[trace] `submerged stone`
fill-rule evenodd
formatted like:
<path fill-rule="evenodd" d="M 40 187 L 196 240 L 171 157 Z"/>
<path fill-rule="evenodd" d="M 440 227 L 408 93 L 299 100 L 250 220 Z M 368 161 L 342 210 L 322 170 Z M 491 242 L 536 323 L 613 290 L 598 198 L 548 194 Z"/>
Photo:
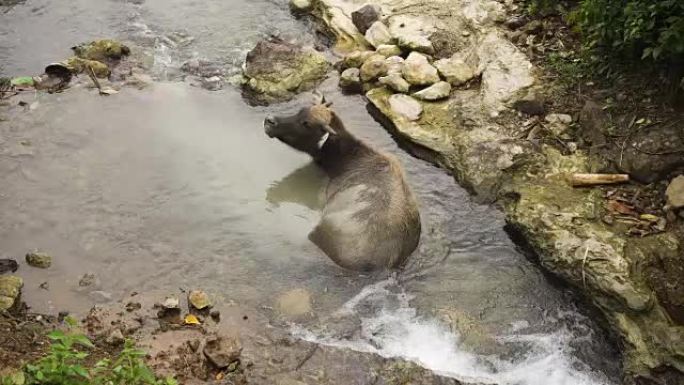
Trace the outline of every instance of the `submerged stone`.
<path fill-rule="evenodd" d="M 280 314 L 290 317 L 301 317 L 310 314 L 312 310 L 310 293 L 305 289 L 293 289 L 281 295 L 277 301 L 277 307 Z"/>
<path fill-rule="evenodd" d="M 52 261 L 52 257 L 46 253 L 40 252 L 30 252 L 26 254 L 26 262 L 31 266 L 41 268 L 50 268 Z"/>

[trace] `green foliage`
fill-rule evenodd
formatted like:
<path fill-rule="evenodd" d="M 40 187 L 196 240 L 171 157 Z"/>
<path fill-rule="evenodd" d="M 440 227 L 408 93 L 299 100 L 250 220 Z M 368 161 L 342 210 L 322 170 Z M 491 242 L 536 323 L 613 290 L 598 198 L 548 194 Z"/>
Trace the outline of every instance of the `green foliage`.
<path fill-rule="evenodd" d="M 570 20 L 575 23 L 583 35 L 585 44 L 589 49 L 596 49 L 611 54 L 617 54 L 630 58 L 636 58 L 647 59 L 655 62 L 662 61 L 680 61 L 684 56 L 684 1 L 680 0 L 582 0 L 578 7 L 571 16 Z"/>
<path fill-rule="evenodd" d="M 51 385 L 178 385 L 173 378 L 158 380 L 153 373 L 145 364 L 143 360 L 145 353 L 135 348 L 132 341 L 126 341 L 123 349 L 115 359 L 103 359 L 92 365 L 87 365 L 88 352 L 84 350 L 94 348 L 92 342 L 84 335 L 73 331 L 74 321 L 70 321 L 72 328 L 68 333 L 58 330 L 48 333 L 48 338 L 52 341 L 48 355 L 34 363 L 26 365 L 22 373 L 0 378 L 0 385 L 36 385 L 40 384 Z"/>
<path fill-rule="evenodd" d="M 527 12 L 533 15 L 547 15 L 555 12 L 558 4 L 558 0 L 525 0 L 525 8 Z"/>

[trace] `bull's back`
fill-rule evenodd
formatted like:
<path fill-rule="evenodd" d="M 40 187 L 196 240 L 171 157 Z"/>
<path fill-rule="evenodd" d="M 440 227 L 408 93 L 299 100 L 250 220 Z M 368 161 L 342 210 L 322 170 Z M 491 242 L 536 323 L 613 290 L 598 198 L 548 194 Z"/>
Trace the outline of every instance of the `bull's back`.
<path fill-rule="evenodd" d="M 401 266 L 417 246 L 420 234 L 420 219 L 417 204 L 405 180 L 401 168 L 395 159 L 382 155 L 378 158 L 368 160 L 349 172 L 332 179 L 328 187 L 328 197 L 321 221 L 310 235 L 310 239 L 324 251 L 334 261 L 343 267 L 355 270 L 369 270 Z"/>

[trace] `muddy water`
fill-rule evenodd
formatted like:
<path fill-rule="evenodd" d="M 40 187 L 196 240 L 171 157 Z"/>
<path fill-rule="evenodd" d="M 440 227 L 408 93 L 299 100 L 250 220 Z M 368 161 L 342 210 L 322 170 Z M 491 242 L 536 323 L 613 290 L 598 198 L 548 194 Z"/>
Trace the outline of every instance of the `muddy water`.
<path fill-rule="evenodd" d="M 265 108 L 248 107 L 234 88 L 211 93 L 176 80 L 179 65 L 188 58 L 199 57 L 220 62 L 227 74 L 237 72 L 246 52 L 259 38 L 275 33 L 307 44 L 314 41 L 309 26 L 289 16 L 286 1 L 75 1 L 58 5 L 46 0 L 31 0 L 0 12 L 0 75 L 35 74 L 47 63 L 68 55 L 67 47 L 96 36 L 112 36 L 133 41 L 148 53 L 158 82 L 144 91 L 128 89 L 105 99 L 82 87 L 58 95 L 24 94 L 28 107 L 12 107 L 0 127 L 0 254 L 17 257 L 34 248 L 49 251 L 55 259 L 52 269 L 40 270 L 23 265 L 19 273 L 26 279 L 25 299 L 40 311 L 84 311 L 93 304 L 119 300 L 134 292 L 171 292 L 200 286 L 215 295 L 218 303 L 236 302 L 261 312 L 274 323 L 309 341 L 411 359 L 437 372 L 475 382 L 507 384 L 603 384 L 615 381 L 617 357 L 595 324 L 575 310 L 573 297 L 564 289 L 553 286 L 515 247 L 503 231 L 503 217 L 495 209 L 477 204 L 443 171 L 403 153 L 384 129 L 367 114 L 363 97 L 338 95 L 333 76 L 322 87 L 351 131 L 376 146 L 400 157 L 420 202 L 424 229 L 420 248 L 403 274 L 364 276 L 340 270 L 305 238 L 319 217 L 318 192 L 326 180 L 307 158 L 264 136 L 261 121 L 266 113 L 288 112 L 309 101 L 306 95 L 291 103 Z M 283 322 L 273 308 L 280 294 L 301 287 L 311 292 L 314 316 L 298 322 Z M 99 277 L 94 286 L 78 287 L 79 278 L 89 271 Z M 49 290 L 38 287 L 47 281 Z"/>

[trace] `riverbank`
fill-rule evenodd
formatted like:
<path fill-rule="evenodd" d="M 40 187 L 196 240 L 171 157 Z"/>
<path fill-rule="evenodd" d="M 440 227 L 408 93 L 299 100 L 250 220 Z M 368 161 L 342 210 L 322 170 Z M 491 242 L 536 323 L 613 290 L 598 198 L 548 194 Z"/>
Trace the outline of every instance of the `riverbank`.
<path fill-rule="evenodd" d="M 503 26 L 513 10 L 497 2 L 468 2 L 452 1 L 428 4 L 409 0 L 400 2 L 381 1 L 378 16 L 388 32 L 385 43 L 398 45 L 404 58 L 413 50 L 427 54 L 429 60 L 446 59 L 465 64 L 473 74 L 463 82 L 451 82 L 453 89 L 445 99 L 430 101 L 413 98 L 409 103 L 415 114 L 406 114 L 406 107 L 397 107 L 397 86 L 376 81 L 381 74 L 367 76 L 362 85 L 373 112 L 416 155 L 450 170 L 459 182 L 483 201 L 496 203 L 505 212 L 509 230 L 536 255 L 542 267 L 572 285 L 601 311 L 608 327 L 619 338 L 624 354 L 624 370 L 628 382 L 646 383 L 653 378 L 676 384 L 684 382 L 684 329 L 681 322 L 681 259 L 682 219 L 674 212 L 666 213 L 664 191 L 669 179 L 648 186 L 632 183 L 626 185 L 577 188 L 567 182 L 568 174 L 611 171 L 603 164 L 617 156 L 613 151 L 597 157 L 590 141 L 581 138 L 603 132 L 602 108 L 589 105 L 581 111 L 557 110 L 561 105 L 543 101 L 550 85 L 541 78 L 542 73 L 518 47 L 511 43 Z M 352 15 L 363 3 L 341 0 L 322 0 L 311 3 L 310 13 L 334 39 L 333 50 L 348 63 L 355 57 L 370 58 L 372 54 L 358 54 L 375 49 L 352 21 Z M 676 171 L 676 166 L 665 173 L 670 178 Z M 638 181 L 638 169 L 628 170 Z M 621 156 L 636 158 L 628 149 Z M 646 161 L 646 170 L 656 163 Z"/>

